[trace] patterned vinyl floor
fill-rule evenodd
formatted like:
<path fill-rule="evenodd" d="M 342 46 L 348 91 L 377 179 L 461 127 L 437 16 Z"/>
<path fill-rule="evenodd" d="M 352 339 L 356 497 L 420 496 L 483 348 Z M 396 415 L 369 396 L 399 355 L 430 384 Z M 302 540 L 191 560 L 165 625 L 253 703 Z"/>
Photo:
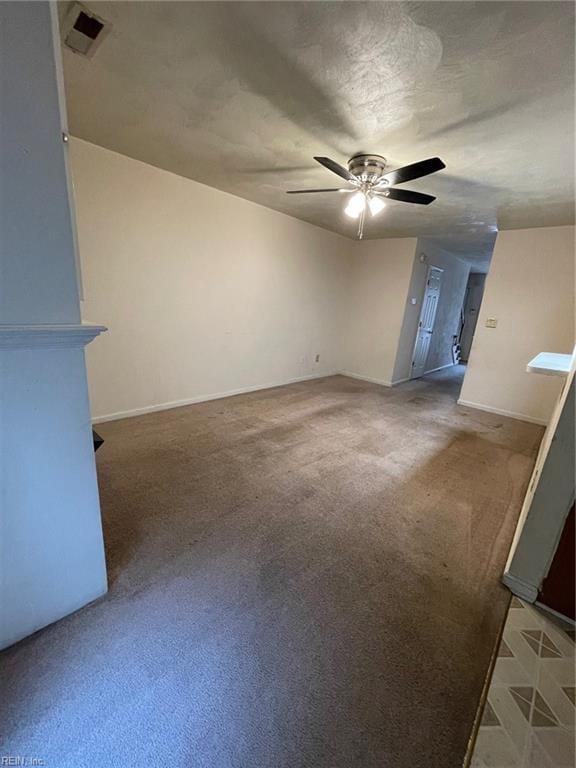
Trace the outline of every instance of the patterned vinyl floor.
<path fill-rule="evenodd" d="M 536 607 L 513 598 L 506 623 L 471 764 L 472 768 L 572 768 L 576 765 L 575 752 L 575 661 L 574 628 Z"/>

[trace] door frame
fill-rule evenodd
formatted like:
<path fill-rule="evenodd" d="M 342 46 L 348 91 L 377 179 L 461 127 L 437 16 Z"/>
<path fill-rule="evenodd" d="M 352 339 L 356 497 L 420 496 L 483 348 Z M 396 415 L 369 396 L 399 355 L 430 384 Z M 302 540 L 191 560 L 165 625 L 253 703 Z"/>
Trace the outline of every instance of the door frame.
<path fill-rule="evenodd" d="M 574 347 L 570 369 L 542 439 L 530 481 L 523 503 L 502 579 L 503 583 L 516 595 L 529 602 L 537 600 L 539 591 L 552 561 L 568 515 L 574 500 L 573 469 L 573 422 L 565 416 L 570 410 L 569 405 L 573 383 L 576 377 L 576 347 Z M 557 481 L 558 476 L 563 482 Z"/>
<path fill-rule="evenodd" d="M 441 274 L 441 278 L 439 296 L 441 291 L 444 269 L 433 264 L 428 264 L 422 293 L 420 303 L 419 315 L 410 362 L 410 375 L 409 379 L 419 378 L 427 373 L 426 371 L 417 377 L 413 375 L 413 368 L 417 345 L 418 343 L 423 311 L 425 306 L 425 298 L 429 280 L 432 270 L 438 270 Z M 436 323 L 436 315 L 435 313 L 433 331 Z"/>

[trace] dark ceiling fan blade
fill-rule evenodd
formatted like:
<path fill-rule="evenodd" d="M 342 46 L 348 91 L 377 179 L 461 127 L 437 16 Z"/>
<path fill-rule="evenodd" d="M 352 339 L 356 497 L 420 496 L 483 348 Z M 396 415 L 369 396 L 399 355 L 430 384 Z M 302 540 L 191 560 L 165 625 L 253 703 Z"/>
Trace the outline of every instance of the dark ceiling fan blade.
<path fill-rule="evenodd" d="M 347 180 L 357 183 L 357 179 L 349 170 L 327 157 L 314 157 L 315 160 L 329 170 Z"/>
<path fill-rule="evenodd" d="M 386 173 L 381 177 L 380 182 L 385 181 L 391 186 L 417 179 L 434 173 L 446 167 L 441 158 L 435 157 L 406 166 L 397 169 L 390 172 Z"/>
<path fill-rule="evenodd" d="M 433 196 L 410 190 L 392 189 L 387 189 L 383 191 L 376 192 L 376 195 L 403 202 L 427 205 L 433 202 L 436 198 Z"/>
<path fill-rule="evenodd" d="M 312 193 L 335 192 L 351 192 L 355 190 L 347 188 L 327 188 L 325 189 L 316 189 L 294 190 L 289 190 L 285 193 L 290 194 L 299 194 Z"/>

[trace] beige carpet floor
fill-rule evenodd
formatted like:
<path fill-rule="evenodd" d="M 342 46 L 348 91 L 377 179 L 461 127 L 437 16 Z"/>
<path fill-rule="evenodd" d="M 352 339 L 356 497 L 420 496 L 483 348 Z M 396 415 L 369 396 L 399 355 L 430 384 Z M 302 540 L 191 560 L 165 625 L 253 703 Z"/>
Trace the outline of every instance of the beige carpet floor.
<path fill-rule="evenodd" d="M 488 664 L 509 601 L 500 577 L 542 431 L 539 427 L 455 405 L 462 372 L 458 367 L 391 389 L 336 376 L 100 425 L 105 442 L 97 457 L 111 587 L 107 597 L 11 648 L 2 657 L 5 685 L 3 698 L 4 753 L 37 755 L 49 766 L 185 766 L 189 768 L 457 768 L 461 767 Z"/>

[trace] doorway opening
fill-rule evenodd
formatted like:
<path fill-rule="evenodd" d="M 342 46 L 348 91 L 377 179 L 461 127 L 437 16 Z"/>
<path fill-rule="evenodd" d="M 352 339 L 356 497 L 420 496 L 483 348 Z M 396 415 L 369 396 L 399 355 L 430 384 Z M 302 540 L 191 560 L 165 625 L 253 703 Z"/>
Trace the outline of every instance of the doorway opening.
<path fill-rule="evenodd" d="M 480 308 L 484 292 L 486 277 L 486 273 L 470 272 L 467 284 L 461 317 L 461 324 L 458 342 L 459 350 L 459 358 L 461 362 L 466 363 L 468 362 L 472 345 L 472 341 L 476 330 Z"/>
<path fill-rule="evenodd" d="M 451 399 L 458 400 L 470 357 L 484 290 L 484 286 L 495 241 L 495 233 L 479 241 L 460 238 L 419 238 L 409 287 L 405 312 L 394 368 L 393 384 L 411 381 L 415 387 L 420 379 L 433 379 Z"/>

